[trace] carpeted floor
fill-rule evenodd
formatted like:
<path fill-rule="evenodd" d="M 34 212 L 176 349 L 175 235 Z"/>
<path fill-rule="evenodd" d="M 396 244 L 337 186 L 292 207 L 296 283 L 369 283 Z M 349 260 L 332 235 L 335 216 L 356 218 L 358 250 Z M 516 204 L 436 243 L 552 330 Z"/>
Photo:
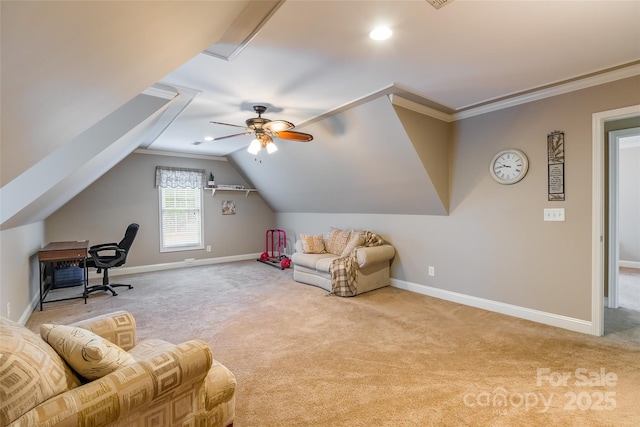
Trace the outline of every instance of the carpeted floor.
<path fill-rule="evenodd" d="M 202 338 L 210 344 L 216 358 L 234 372 L 238 382 L 235 426 L 546 426 L 640 426 L 640 327 L 630 327 L 625 313 L 604 337 L 593 337 L 481 310 L 389 287 L 352 298 L 330 297 L 321 289 L 293 282 L 291 269 L 283 271 L 254 261 L 247 261 L 113 278 L 134 285 L 132 290 L 121 289 L 115 298 L 107 294 L 93 294 L 85 305 L 79 300 L 46 304 L 44 312 L 34 312 L 26 325 L 35 330 L 41 322 L 67 323 L 120 309 L 132 312 L 138 321 L 139 339 L 158 338 L 177 343 L 192 338 Z"/>

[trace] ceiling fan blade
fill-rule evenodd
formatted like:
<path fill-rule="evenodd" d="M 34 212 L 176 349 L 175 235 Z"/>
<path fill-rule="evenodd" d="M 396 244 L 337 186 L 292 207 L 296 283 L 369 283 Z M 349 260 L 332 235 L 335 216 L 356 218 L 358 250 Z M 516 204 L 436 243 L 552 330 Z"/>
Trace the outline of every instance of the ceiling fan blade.
<path fill-rule="evenodd" d="M 210 121 L 210 124 L 216 124 L 230 126 L 242 128 L 245 128 L 246 130 L 246 126 L 242 126 L 233 124 L 224 123 L 222 122 Z"/>
<path fill-rule="evenodd" d="M 221 137 L 214 138 L 213 141 L 221 140 L 238 136 L 246 135 L 254 133 L 252 131 L 248 131 L 242 133 L 234 134 Z"/>
<path fill-rule="evenodd" d="M 308 142 L 313 140 L 313 136 L 305 133 L 292 131 L 281 131 L 283 132 L 278 132 L 274 134 L 276 137 L 300 142 Z"/>
<path fill-rule="evenodd" d="M 291 123 L 287 121 L 281 120 L 274 120 L 276 121 L 271 121 L 264 124 L 263 128 L 271 132 L 280 132 L 289 130 L 294 128 L 295 126 Z"/>

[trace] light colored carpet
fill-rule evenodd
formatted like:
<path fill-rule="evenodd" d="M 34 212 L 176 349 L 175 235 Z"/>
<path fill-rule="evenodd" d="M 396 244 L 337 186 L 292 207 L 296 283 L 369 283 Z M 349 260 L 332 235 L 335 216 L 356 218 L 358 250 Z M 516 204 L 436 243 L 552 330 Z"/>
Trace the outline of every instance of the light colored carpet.
<path fill-rule="evenodd" d="M 80 300 L 47 304 L 43 312 L 34 312 L 26 326 L 36 330 L 39 323 L 67 323 L 121 309 L 130 311 L 137 319 L 140 339 L 155 337 L 177 343 L 194 337 L 208 341 L 216 358 L 234 372 L 238 382 L 235 426 L 533 426 L 640 426 L 640 328 L 628 328 L 625 319 L 605 337 L 593 337 L 456 304 L 389 287 L 352 298 L 329 297 L 324 290 L 292 281 L 292 270 L 283 271 L 254 261 L 247 261 L 114 278 L 134 285 L 134 290 L 121 289 L 115 298 L 106 293 L 92 295 L 86 305 Z M 583 375 L 597 382 L 604 371 L 607 384 L 583 384 Z"/>

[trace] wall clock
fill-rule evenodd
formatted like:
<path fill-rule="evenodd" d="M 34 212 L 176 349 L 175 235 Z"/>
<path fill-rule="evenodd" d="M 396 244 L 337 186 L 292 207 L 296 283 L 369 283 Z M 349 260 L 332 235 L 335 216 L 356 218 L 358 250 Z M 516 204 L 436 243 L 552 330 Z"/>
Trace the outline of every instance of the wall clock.
<path fill-rule="evenodd" d="M 489 169 L 492 177 L 500 184 L 513 184 L 518 182 L 524 178 L 528 170 L 528 158 L 522 151 L 515 149 L 506 149 L 496 154 L 489 165 Z"/>

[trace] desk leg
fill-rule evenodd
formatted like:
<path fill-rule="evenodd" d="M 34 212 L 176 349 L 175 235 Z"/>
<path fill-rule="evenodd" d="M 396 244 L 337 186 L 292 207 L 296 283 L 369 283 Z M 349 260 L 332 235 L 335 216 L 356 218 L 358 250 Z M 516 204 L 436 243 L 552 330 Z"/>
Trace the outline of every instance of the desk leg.
<path fill-rule="evenodd" d="M 44 275 L 46 271 L 46 267 L 42 266 L 45 264 L 43 262 L 39 262 L 39 282 L 40 286 L 39 290 L 40 294 L 39 303 L 40 307 L 40 311 L 43 311 L 43 275 Z"/>
<path fill-rule="evenodd" d="M 88 270 L 87 261 L 86 263 L 87 258 L 85 258 L 84 261 L 84 279 L 83 283 L 84 289 L 83 293 L 84 303 L 85 304 L 87 303 L 88 293 L 87 291 L 88 287 Z"/>

